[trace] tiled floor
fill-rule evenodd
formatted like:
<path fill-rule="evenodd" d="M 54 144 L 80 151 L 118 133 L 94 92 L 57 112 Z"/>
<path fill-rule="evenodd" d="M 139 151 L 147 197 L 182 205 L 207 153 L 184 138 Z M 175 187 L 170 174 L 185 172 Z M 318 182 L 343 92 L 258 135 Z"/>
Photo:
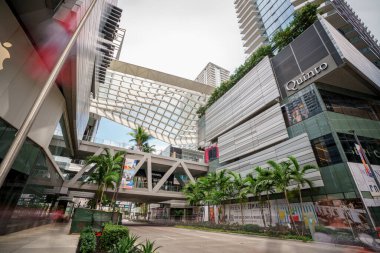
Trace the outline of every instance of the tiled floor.
<path fill-rule="evenodd" d="M 75 253 L 79 237 L 79 235 L 69 235 L 70 224 L 50 224 L 9 234 L 8 235 L 0 236 L 0 253 L 32 253 L 36 252 L 41 253 Z"/>

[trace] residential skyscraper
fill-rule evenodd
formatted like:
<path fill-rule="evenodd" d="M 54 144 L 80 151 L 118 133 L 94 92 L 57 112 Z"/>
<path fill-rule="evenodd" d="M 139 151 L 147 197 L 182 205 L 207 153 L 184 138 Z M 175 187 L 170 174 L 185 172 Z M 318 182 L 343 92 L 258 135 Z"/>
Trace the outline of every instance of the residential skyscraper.
<path fill-rule="evenodd" d="M 349 6 L 345 0 L 297 0 L 291 0 L 295 10 L 298 10 L 310 2 L 320 4 L 319 11 L 324 18 L 340 32 L 365 56 L 378 67 L 380 67 L 380 48 L 378 41 L 350 6 Z"/>
<path fill-rule="evenodd" d="M 221 83 L 229 79 L 229 74 L 231 73 L 227 70 L 210 62 L 209 62 L 197 77 L 195 80 L 197 82 L 206 84 L 211 85 L 216 87 L 220 86 Z"/>
<path fill-rule="evenodd" d="M 364 55 L 373 63 L 380 68 L 380 49 L 378 42 L 350 6 L 343 0 L 234 0 L 235 8 L 237 15 L 238 21 L 242 36 L 244 50 L 247 55 L 251 54 L 259 47 L 269 42 L 275 32 L 279 29 L 283 29 L 289 25 L 293 18 L 294 12 L 300 9 L 309 3 L 319 4 L 319 13 L 335 28 L 339 31 Z"/>

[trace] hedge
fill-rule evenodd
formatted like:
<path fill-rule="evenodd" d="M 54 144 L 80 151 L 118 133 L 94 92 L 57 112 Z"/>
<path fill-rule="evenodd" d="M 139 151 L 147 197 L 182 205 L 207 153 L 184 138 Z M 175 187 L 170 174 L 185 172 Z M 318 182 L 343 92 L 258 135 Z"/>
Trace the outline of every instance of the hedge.
<path fill-rule="evenodd" d="M 86 228 L 81 232 L 79 240 L 79 252 L 82 253 L 91 253 L 95 252 L 96 246 L 96 238 L 95 234 L 92 230 L 91 228 Z"/>
<path fill-rule="evenodd" d="M 127 227 L 120 225 L 106 224 L 103 231 L 102 235 L 100 238 L 100 248 L 107 251 L 112 249 L 114 245 L 118 243 L 120 239 L 125 238 L 123 237 L 128 237 L 129 233 L 129 231 Z"/>

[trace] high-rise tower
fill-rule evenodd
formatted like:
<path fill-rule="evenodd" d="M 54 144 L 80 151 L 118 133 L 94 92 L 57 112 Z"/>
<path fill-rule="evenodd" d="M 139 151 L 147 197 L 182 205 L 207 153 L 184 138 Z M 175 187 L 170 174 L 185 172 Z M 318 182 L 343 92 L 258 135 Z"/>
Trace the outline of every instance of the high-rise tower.
<path fill-rule="evenodd" d="M 211 85 L 216 87 L 220 86 L 221 83 L 229 79 L 229 71 L 225 69 L 210 62 L 209 62 L 197 77 L 195 80 L 197 82 L 206 84 Z"/>
<path fill-rule="evenodd" d="M 271 38 L 278 29 L 285 29 L 293 19 L 294 12 L 300 9 L 309 3 L 314 3 L 319 5 L 318 12 L 334 27 L 338 30 L 365 56 L 378 67 L 380 67 L 380 49 L 378 42 L 358 16 L 347 3 L 345 0 L 234 0 L 235 8 L 246 54 L 249 55 L 262 45 L 269 43 Z"/>

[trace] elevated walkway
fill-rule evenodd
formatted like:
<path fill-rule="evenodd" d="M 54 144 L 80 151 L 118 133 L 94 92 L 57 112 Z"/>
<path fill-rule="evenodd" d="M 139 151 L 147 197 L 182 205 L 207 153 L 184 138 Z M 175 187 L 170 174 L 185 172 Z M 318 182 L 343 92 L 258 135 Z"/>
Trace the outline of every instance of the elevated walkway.
<path fill-rule="evenodd" d="M 189 161 L 176 158 L 162 156 L 133 150 L 85 141 L 81 141 L 79 148 L 80 157 L 84 158 L 93 155 L 100 155 L 107 147 L 112 152 L 123 151 L 126 153 L 125 158 L 137 161 L 134 168 L 135 174 L 140 170 L 145 170 L 146 182 L 139 186 L 131 189 L 119 188 L 118 200 L 125 201 L 156 203 L 171 200 L 184 200 L 185 196 L 180 191 L 181 186 L 185 184 L 180 177 L 176 178 L 180 184 L 176 187 L 168 186 L 165 184 L 172 175 L 185 175 L 189 181 L 194 181 L 194 178 L 207 174 L 208 169 L 208 165 L 202 162 Z M 95 168 L 92 164 L 87 166 L 82 166 L 80 170 L 76 173 L 74 177 L 69 180 L 65 181 L 61 190 L 61 194 L 66 194 L 70 197 L 89 197 L 94 194 L 97 188 L 96 184 L 87 183 L 83 184 L 83 177 Z M 107 188 L 106 193 L 110 198 L 114 194 L 114 190 Z M 153 174 L 157 174 L 162 175 L 159 180 L 153 181 Z"/>

